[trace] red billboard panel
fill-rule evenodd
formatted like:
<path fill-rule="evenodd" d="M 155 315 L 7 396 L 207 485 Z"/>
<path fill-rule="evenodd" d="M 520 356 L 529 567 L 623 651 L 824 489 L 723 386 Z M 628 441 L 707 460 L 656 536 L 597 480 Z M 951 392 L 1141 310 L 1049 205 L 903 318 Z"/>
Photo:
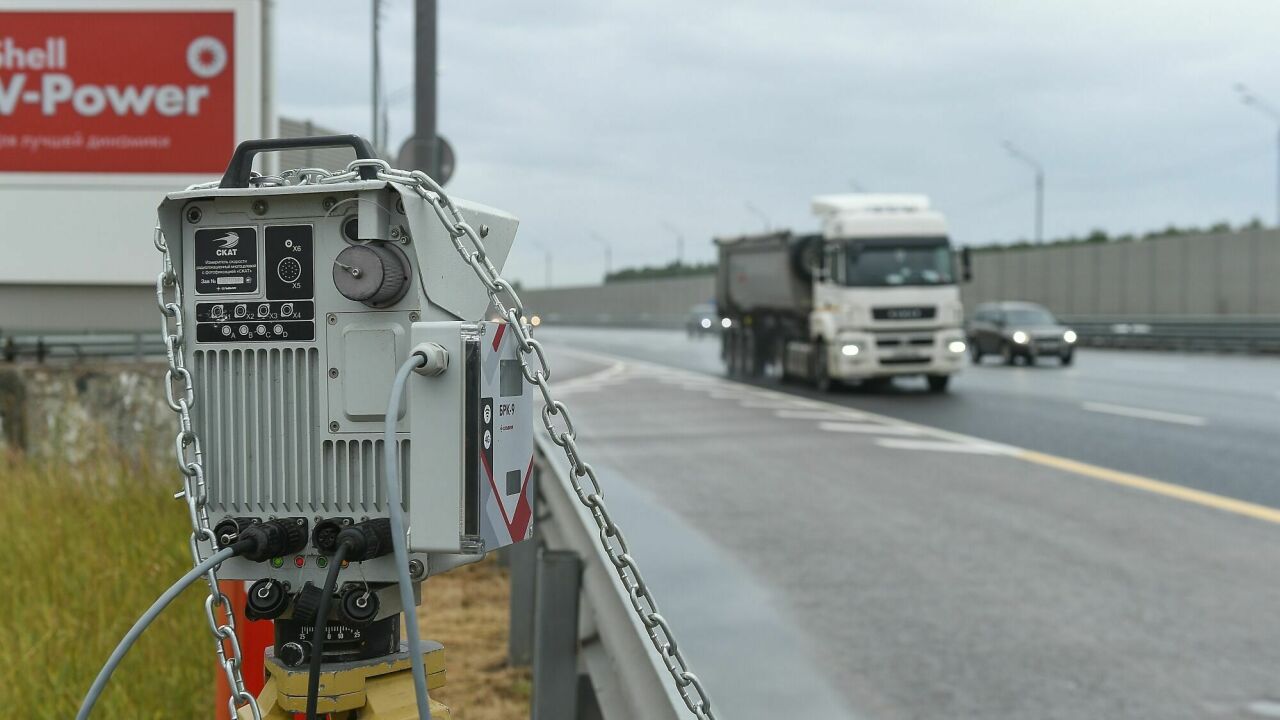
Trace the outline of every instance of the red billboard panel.
<path fill-rule="evenodd" d="M 222 172 L 235 142 L 234 12 L 132 12 L 0 12 L 0 172 L 181 173 L 208 174 Z"/>

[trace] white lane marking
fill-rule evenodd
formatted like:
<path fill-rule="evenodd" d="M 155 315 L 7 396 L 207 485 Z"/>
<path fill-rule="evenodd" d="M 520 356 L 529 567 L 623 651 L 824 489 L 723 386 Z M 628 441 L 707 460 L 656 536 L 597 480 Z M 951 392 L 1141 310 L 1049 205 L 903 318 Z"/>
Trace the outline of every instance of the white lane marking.
<path fill-rule="evenodd" d="M 847 411 L 817 410 L 797 410 L 783 409 L 775 412 L 775 416 L 781 419 L 836 421 L 860 420 L 868 417 L 863 413 L 851 410 Z"/>
<path fill-rule="evenodd" d="M 965 444 L 979 444 L 1006 455 L 1015 455 L 1025 450 L 1016 446 L 1000 443 L 867 411 L 860 410 L 854 411 L 845 406 L 828 400 L 806 399 L 808 406 L 814 408 L 826 408 L 833 412 L 859 412 L 868 418 L 889 424 L 915 428 L 928 435 Z M 624 363 L 633 368 L 669 368 L 649 361 L 632 359 L 595 351 L 582 350 L 561 345 L 556 345 L 557 352 L 603 363 Z M 793 399 L 799 397 L 794 394 L 760 388 L 753 388 L 759 396 L 780 399 Z M 720 379 L 726 388 L 737 387 L 750 391 L 751 387 L 736 381 Z M 674 369 L 687 374 L 691 378 L 707 378 L 712 376 L 698 371 Z"/>
<path fill-rule="evenodd" d="M 1202 417 L 1162 411 L 1096 402 L 1084 402 L 1081 407 L 1087 411 L 1149 420 L 1191 426 L 1203 426 L 1207 424 L 1206 419 Z"/>
<path fill-rule="evenodd" d="M 991 455 L 1006 455 L 1010 454 L 1006 449 L 998 445 L 983 443 L 960 443 L 948 441 L 922 440 L 895 438 L 882 438 L 875 441 L 877 445 L 887 448 L 920 451 L 948 452 Z"/>
<path fill-rule="evenodd" d="M 802 403 L 769 399 L 760 399 L 747 399 L 741 400 L 739 404 L 744 408 L 757 409 L 787 409 L 802 408 L 806 406 Z"/>
<path fill-rule="evenodd" d="M 918 435 L 922 432 L 915 428 L 896 425 L 877 423 L 824 422 L 818 424 L 820 430 L 830 432 L 895 435 Z"/>

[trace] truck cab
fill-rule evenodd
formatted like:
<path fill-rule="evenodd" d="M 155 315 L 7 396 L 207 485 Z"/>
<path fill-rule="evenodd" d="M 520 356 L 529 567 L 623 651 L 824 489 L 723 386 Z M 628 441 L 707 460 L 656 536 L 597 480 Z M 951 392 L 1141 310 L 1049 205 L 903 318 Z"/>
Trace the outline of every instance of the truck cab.
<path fill-rule="evenodd" d="M 930 209 L 927 196 L 847 194 L 815 197 L 811 207 L 822 223 L 822 252 L 814 267 L 813 308 L 809 318 L 810 371 L 820 383 L 836 380 L 881 382 L 898 375 L 924 375 L 933 391 L 945 391 L 950 376 L 961 369 L 965 355 L 964 316 L 958 289 L 959 272 L 943 215 Z"/>

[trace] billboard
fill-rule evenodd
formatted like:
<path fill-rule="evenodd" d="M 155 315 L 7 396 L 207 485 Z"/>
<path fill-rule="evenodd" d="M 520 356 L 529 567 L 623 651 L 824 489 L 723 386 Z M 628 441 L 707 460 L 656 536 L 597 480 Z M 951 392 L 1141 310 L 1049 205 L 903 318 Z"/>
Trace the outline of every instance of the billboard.
<path fill-rule="evenodd" d="M 0 235 L 0 285 L 81 288 L 92 285 L 143 286 L 154 282 L 158 258 L 150 242 L 156 207 L 165 193 L 220 177 L 237 142 L 274 134 L 267 31 L 271 5 L 263 0 L 0 0 L 0 213 L 6 228 Z M 107 329 L 121 323 L 115 317 L 85 317 L 86 326 Z M 30 326 L 58 324 L 31 317 Z"/>
<path fill-rule="evenodd" d="M 0 172 L 187 173 L 215 173 L 224 166 L 235 139 L 235 17 L 233 12 L 144 12 L 140 11 L 46 12 L 0 11 Z"/>

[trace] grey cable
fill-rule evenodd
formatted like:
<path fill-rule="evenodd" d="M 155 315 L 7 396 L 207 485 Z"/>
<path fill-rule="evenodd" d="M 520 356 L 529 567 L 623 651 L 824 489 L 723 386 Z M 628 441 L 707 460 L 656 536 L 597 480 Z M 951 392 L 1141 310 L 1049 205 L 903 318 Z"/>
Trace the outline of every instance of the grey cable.
<path fill-rule="evenodd" d="M 93 682 L 76 716 L 76 720 L 87 720 L 93 708 L 115 669 L 135 642 L 162 611 L 185 589 L 212 569 L 227 559 L 235 555 L 237 551 L 231 546 L 216 553 L 191 570 L 164 592 L 136 622 L 121 640 Z"/>
<path fill-rule="evenodd" d="M 384 475 L 395 562 L 398 574 L 400 600 L 404 609 L 407 639 L 411 663 L 411 672 L 414 684 L 419 720 L 431 720 L 430 704 L 410 576 L 408 566 L 408 554 L 405 538 L 402 495 L 397 475 L 399 463 L 396 441 L 396 426 L 404 386 L 410 373 L 425 363 L 426 359 L 422 354 L 412 354 L 400 367 L 393 381 L 385 419 L 384 446 L 386 471 Z"/>

